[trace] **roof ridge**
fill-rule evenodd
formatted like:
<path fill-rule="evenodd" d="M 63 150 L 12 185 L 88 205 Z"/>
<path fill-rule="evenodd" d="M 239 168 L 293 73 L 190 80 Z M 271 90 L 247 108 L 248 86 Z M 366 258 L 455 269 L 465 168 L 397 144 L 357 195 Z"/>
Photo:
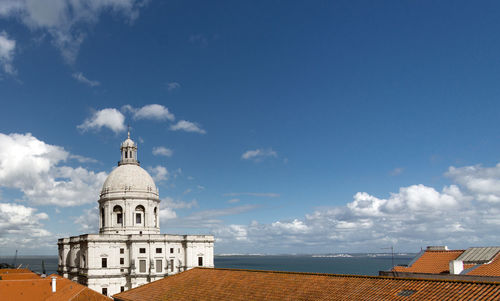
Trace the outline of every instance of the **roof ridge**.
<path fill-rule="evenodd" d="M 269 273 L 284 274 L 307 275 L 316 276 L 339 277 L 358 278 L 381 279 L 407 280 L 417 281 L 436 282 L 468 283 L 482 284 L 495 285 L 500 285 L 500 282 L 494 282 L 478 281 L 466 280 L 444 279 L 435 279 L 413 278 L 402 277 L 380 276 L 363 275 L 341 274 L 322 273 L 300 272 L 283 271 L 265 270 L 239 269 L 222 268 L 195 267 L 191 270 L 201 269 L 212 270 L 224 270 L 235 271 Z M 179 273 L 172 276 L 178 275 L 183 273 Z M 167 277 L 163 278 L 166 279 Z"/>
<path fill-rule="evenodd" d="M 79 294 L 87 288 L 87 287 L 82 285 L 83 287 L 75 294 L 67 301 L 69 301 L 73 300 L 73 299 L 79 295 L 81 295 Z"/>
<path fill-rule="evenodd" d="M 49 280 L 51 279 L 43 278 L 39 279 L 35 278 L 27 278 L 23 279 L 7 279 L 3 280 L 5 279 L 0 280 L 0 283 L 8 281 L 38 281 L 45 280 Z"/>
<path fill-rule="evenodd" d="M 467 250 L 425 250 L 425 252 L 434 252 L 438 253 L 440 252 L 444 253 L 451 252 L 464 252 Z"/>

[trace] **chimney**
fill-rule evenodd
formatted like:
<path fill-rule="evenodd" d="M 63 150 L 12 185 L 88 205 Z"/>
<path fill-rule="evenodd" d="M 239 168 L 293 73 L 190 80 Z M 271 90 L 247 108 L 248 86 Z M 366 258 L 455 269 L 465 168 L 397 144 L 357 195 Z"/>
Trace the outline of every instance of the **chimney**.
<path fill-rule="evenodd" d="M 52 281 L 51 279 L 52 288 L 52 292 L 55 293 L 56 291 L 56 277 L 52 276 L 54 277 L 51 277 Z"/>
<path fill-rule="evenodd" d="M 463 261 L 457 260 L 451 260 L 449 263 L 449 270 L 450 274 L 455 275 L 456 275 L 460 274 L 463 270 Z"/>

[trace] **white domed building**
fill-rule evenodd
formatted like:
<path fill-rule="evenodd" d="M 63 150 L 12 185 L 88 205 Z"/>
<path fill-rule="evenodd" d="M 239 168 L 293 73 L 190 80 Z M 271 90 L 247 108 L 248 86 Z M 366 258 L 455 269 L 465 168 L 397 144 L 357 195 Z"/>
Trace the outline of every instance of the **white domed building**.
<path fill-rule="evenodd" d="M 213 267 L 213 253 L 214 237 L 210 235 L 180 235 L 160 234 L 159 215 L 159 192 L 151 176 L 141 167 L 137 158 L 137 146 L 130 138 L 130 133 L 121 146 L 121 160 L 105 181 L 100 194 L 99 205 L 99 234 L 86 234 L 58 240 L 59 254 L 58 271 L 60 275 L 85 285 L 92 289 L 109 296 L 170 275 L 198 266 Z"/>

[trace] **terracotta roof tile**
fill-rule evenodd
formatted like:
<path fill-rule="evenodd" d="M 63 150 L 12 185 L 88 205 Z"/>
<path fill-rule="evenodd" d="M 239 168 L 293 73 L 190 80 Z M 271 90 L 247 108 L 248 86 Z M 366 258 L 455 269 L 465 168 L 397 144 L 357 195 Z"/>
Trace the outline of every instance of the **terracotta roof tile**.
<path fill-rule="evenodd" d="M 61 300 L 67 301 L 69 300 L 78 301 L 88 300 L 95 301 L 110 301 L 111 299 L 71 280 L 64 278 L 54 274 L 47 277 L 43 278 L 28 270 L 9 271 L 5 270 L 0 270 L 1 281 L 0 279 L 0 299 L 3 301 L 48 300 L 54 301 Z M 57 277 L 56 284 L 56 292 L 52 293 L 51 281 L 53 276 Z"/>
<path fill-rule="evenodd" d="M 495 256 L 495 258 L 489 263 L 487 263 L 483 264 L 469 272 L 467 275 L 471 275 L 490 276 L 500 276 L 500 253 Z"/>
<path fill-rule="evenodd" d="M 458 257 L 465 251 L 463 250 L 432 251 L 427 250 L 410 266 L 406 267 L 400 266 L 393 267 L 393 271 L 400 272 L 423 273 L 441 274 L 445 274 L 449 273 L 449 262 L 456 259 Z"/>
<path fill-rule="evenodd" d="M 33 273 L 33 272 L 27 269 L 0 269 L 0 275 L 5 274 L 11 274 L 28 273 Z"/>
<path fill-rule="evenodd" d="M 412 296 L 406 300 L 434 300 L 453 299 L 500 300 L 500 283 L 442 280 L 411 279 L 370 276 L 358 276 L 323 274 L 224 269 L 196 268 L 114 295 L 115 300 L 129 301 L 138 300 L 144 301 L 163 300 L 402 300 L 406 296 Z"/>
<path fill-rule="evenodd" d="M 0 269 L 0 279 L 3 280 L 10 280 L 31 279 L 36 279 L 40 278 L 40 276 L 33 272 L 29 270 L 25 269 Z"/>

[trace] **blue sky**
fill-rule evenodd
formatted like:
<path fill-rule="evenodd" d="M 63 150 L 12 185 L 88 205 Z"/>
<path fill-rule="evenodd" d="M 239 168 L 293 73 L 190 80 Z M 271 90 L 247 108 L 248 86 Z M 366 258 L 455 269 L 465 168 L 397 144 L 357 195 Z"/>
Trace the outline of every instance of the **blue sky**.
<path fill-rule="evenodd" d="M 454 248 L 497 244 L 500 207 L 499 129 L 500 61 L 500 5 L 494 1 L 384 1 L 133 1 L 55 0 L 48 6 L 37 1 L 0 1 L 0 255 L 11 255 L 16 248 L 25 254 L 55 254 L 57 238 L 97 231 L 97 198 L 103 181 L 119 159 L 119 146 L 130 123 L 132 138 L 138 143 L 140 164 L 155 177 L 162 200 L 162 233 L 210 233 L 216 235 L 216 253 L 296 253 L 375 252 L 392 245 L 399 251 L 416 251 L 428 245 L 447 245 Z"/>

